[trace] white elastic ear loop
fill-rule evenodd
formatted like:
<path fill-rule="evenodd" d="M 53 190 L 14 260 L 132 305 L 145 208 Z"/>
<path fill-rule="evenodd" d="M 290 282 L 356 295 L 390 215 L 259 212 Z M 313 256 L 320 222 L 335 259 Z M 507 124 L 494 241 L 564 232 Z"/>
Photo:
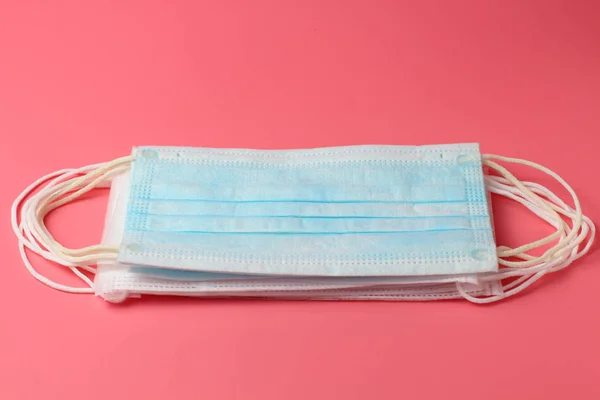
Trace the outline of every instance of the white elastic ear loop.
<path fill-rule="evenodd" d="M 28 225 L 31 203 L 35 203 L 35 196 L 33 196 L 24 203 L 21 209 L 21 215 L 28 218 L 22 218 L 21 224 L 18 224 L 18 207 L 25 197 L 33 191 L 44 182 L 54 177 L 57 177 L 46 185 L 46 189 L 52 187 L 61 181 L 71 177 L 80 173 L 84 173 L 88 169 L 97 166 L 91 166 L 78 169 L 66 170 L 58 171 L 47 175 L 39 179 L 23 191 L 13 203 L 11 211 L 11 222 L 16 235 L 23 244 L 28 248 L 43 257 L 64 265 L 69 266 L 70 264 L 66 263 L 59 259 L 53 259 L 54 256 L 48 251 L 42 249 L 37 243 L 34 236 L 31 231 L 31 227 Z"/>
<path fill-rule="evenodd" d="M 98 245 L 91 246 L 80 249 L 68 249 L 56 242 L 43 223 L 45 216 L 59 205 L 67 203 L 62 201 L 60 203 L 47 206 L 43 204 L 37 206 L 35 211 L 27 214 L 27 223 L 38 239 L 40 241 L 44 242 L 51 253 L 65 261 L 80 265 L 86 263 L 95 262 L 102 259 L 108 259 L 113 258 L 116 253 L 116 249 L 109 247 Z M 75 196 L 69 196 L 65 199 L 71 201 L 89 191 L 99 182 L 95 181 L 74 193 Z M 102 178 L 111 178 L 114 174 L 107 174 Z M 117 170 L 118 174 L 123 171 Z"/>
<path fill-rule="evenodd" d="M 495 159 L 507 162 L 525 165 L 539 170 L 551 176 L 559 182 L 568 191 L 572 198 L 575 206 L 575 218 L 573 221 L 573 228 L 570 234 L 566 237 L 565 243 L 567 243 L 575 237 L 582 223 L 583 216 L 579 200 L 575 192 L 565 180 L 557 174 L 549 169 L 543 166 L 529 161 L 512 158 L 493 155 L 483 155 L 483 161 L 485 164 L 501 173 L 507 179 L 520 189 L 531 200 L 549 211 L 555 213 L 549 203 L 539 196 L 530 190 L 504 168 L 489 159 Z M 510 251 L 505 252 L 499 256 L 511 256 L 528 250 L 532 248 L 536 247 L 532 243 Z M 555 251 L 560 252 L 563 246 L 557 245 L 555 249 L 551 249 L 546 253 L 550 255 Z M 553 240 L 548 237 L 539 241 L 540 245 L 549 243 Z M 566 226 L 565 222 L 557 215 L 558 219 L 563 226 Z"/>
<path fill-rule="evenodd" d="M 486 181 L 487 187 L 491 192 L 503 195 L 521 203 L 542 218 L 555 227 L 557 227 L 556 222 L 545 211 L 537 209 L 526 199 L 519 197 L 518 189 L 507 185 L 507 181 L 500 177 L 493 176 L 491 177 L 486 177 Z M 548 199 L 548 205 L 557 212 L 575 221 L 577 217 L 573 209 L 567 205 L 552 192 L 540 185 L 529 182 L 522 183 L 533 192 Z M 583 216 L 581 227 L 581 231 L 574 240 L 567 245 L 564 250 L 570 250 L 576 253 L 576 259 L 582 256 L 583 254 L 578 253 L 578 247 L 586 238 L 593 223 L 588 217 Z M 535 257 L 520 253 L 519 257 L 525 259 L 533 259 Z M 565 226 L 567 233 L 571 232 L 571 228 Z M 588 241 L 587 247 L 591 247 L 592 241 Z M 566 237 L 562 237 L 561 240 L 566 241 Z M 497 249 L 501 250 L 502 246 Z"/>
<path fill-rule="evenodd" d="M 525 270 L 519 270 L 504 272 L 501 271 L 511 270 L 513 268 L 504 268 L 498 273 L 482 278 L 483 281 L 488 280 L 497 280 L 504 279 L 511 276 L 520 276 L 522 277 L 502 287 L 506 291 L 503 295 L 487 298 L 475 298 L 464 291 L 462 287 L 458 289 L 464 297 L 471 301 L 478 303 L 487 303 L 501 299 L 518 293 L 523 290 L 548 272 L 552 272 L 566 267 L 573 261 L 587 253 L 593 242 L 595 234 L 595 228 L 589 219 L 585 218 L 585 223 L 582 228 L 581 236 L 584 238 L 589 230 L 591 232 L 587 244 L 583 250 L 578 253 L 578 245 L 573 248 L 570 256 L 563 255 L 550 262 L 543 263 L 535 267 L 528 268 Z M 587 224 L 589 220 L 590 225 Z"/>
<path fill-rule="evenodd" d="M 50 211 L 79 197 L 88 192 L 116 174 L 120 173 L 129 168 L 132 157 L 125 157 L 104 164 L 81 177 L 60 184 L 37 195 L 40 200 L 34 217 L 29 214 L 31 224 L 41 241 L 45 242 L 51 252 L 65 260 L 75 263 L 85 263 L 96 262 L 102 259 L 114 259 L 118 250 L 105 246 L 91 246 L 80 249 L 68 249 L 58 243 L 49 232 L 43 223 L 43 219 Z"/>
<path fill-rule="evenodd" d="M 78 269 L 80 268 L 94 274 L 95 268 L 88 265 L 99 260 L 116 258 L 116 249 L 103 246 L 91 246 L 80 249 L 67 249 L 56 242 L 45 226 L 43 219 L 52 209 L 72 201 L 96 187 L 106 187 L 106 182 L 115 175 L 128 169 L 133 157 L 125 157 L 111 162 L 92 165 L 76 169 L 66 169 L 49 174 L 37 180 L 26 188 L 16 199 L 11 208 L 11 221 L 13 229 L 18 238 L 20 251 L 25 266 L 34 277 L 43 283 L 53 288 L 67 292 L 76 293 L 93 293 L 93 282 Z M 30 262 L 25 249 L 26 247 L 44 258 L 69 268 L 90 287 L 84 288 L 72 287 L 53 282 L 37 272 Z M 28 199 L 21 208 L 21 220 L 19 223 L 19 206 L 27 196 L 43 183 L 52 179 L 43 189 Z M 70 256 L 70 254 L 81 255 L 77 257 Z"/>
<path fill-rule="evenodd" d="M 514 288 L 516 289 L 509 292 L 507 292 L 503 295 L 486 299 L 480 299 L 467 295 L 461 286 L 458 290 L 467 298 L 472 301 L 480 303 L 485 302 L 495 301 L 516 293 L 524 289 L 547 272 L 552 270 L 553 264 L 557 264 L 562 262 L 565 266 L 569 264 L 564 262 L 567 256 L 561 256 L 551 263 L 541 264 L 542 268 L 527 268 L 527 273 L 516 281 L 504 286 L 505 291 Z M 524 275 L 523 270 L 516 273 L 499 273 L 494 276 L 495 279 L 501 279 L 505 277 L 500 275 L 510 275 L 515 276 Z M 488 188 L 493 192 L 502 194 L 502 193 L 494 190 L 494 187 L 487 178 Z M 539 215 L 546 220 L 542 214 L 546 211 L 541 209 L 535 213 Z M 585 225 L 582 230 L 583 236 L 588 233 Z M 530 204 L 525 204 L 528 208 L 532 209 L 531 205 L 536 206 L 532 203 Z M 589 242 L 586 251 L 589 247 L 594 237 L 591 237 Z M 572 255 L 576 253 L 577 249 L 576 248 L 572 250 Z M 555 226 L 558 224 L 554 221 L 549 221 Z M 539 270 L 540 273 L 533 274 L 534 270 Z M 498 177 L 488 177 L 492 180 Z M 505 268 L 503 270 L 513 269 L 511 268 Z M 537 189 L 539 191 L 539 185 Z M 535 209 L 531 210 L 535 212 Z M 518 256 L 523 256 L 522 254 Z"/>
<path fill-rule="evenodd" d="M 519 254 L 525 253 L 530 250 L 552 242 L 560 237 L 564 232 L 565 223 L 552 208 L 547 205 L 545 201 L 528 189 L 503 167 L 493 162 L 484 159 L 483 163 L 499 172 L 508 180 L 515 185 L 528 200 L 543 210 L 550 213 L 557 222 L 558 226 L 557 231 L 547 237 L 514 249 L 503 250 L 498 253 L 499 261 L 502 265 L 519 267 L 517 266 L 525 267 L 536 264 L 539 261 L 548 260 L 557 249 L 551 248 L 541 256 L 534 259 L 520 262 L 512 262 L 504 260 L 503 257 L 515 256 Z"/>
<path fill-rule="evenodd" d="M 45 258 L 57 263 L 61 264 L 61 260 L 56 258 L 48 252 L 43 250 L 35 241 L 30 232 L 24 228 L 24 222 L 18 223 L 18 207 L 25 197 L 41 184 L 46 181 L 56 176 L 66 175 L 74 173 L 75 170 L 64 169 L 45 176 L 39 179 L 24 190 L 17 198 L 14 202 L 11 208 L 11 222 L 13 229 L 19 240 L 19 248 L 22 259 L 29 272 L 39 281 L 51 287 L 62 291 L 74 293 L 93 293 L 91 280 L 74 266 L 70 265 L 66 265 L 81 279 L 91 287 L 83 288 L 71 287 L 57 283 L 38 273 L 29 260 L 25 249 L 26 247 Z M 50 187 L 54 184 L 56 180 L 49 184 Z"/>
<path fill-rule="evenodd" d="M 493 176 L 486 177 L 486 185 L 490 192 L 502 195 L 519 202 L 556 228 L 557 232 L 543 239 L 512 249 L 506 246 L 498 246 L 498 253 L 499 263 L 504 266 L 499 272 L 482 277 L 482 280 L 499 280 L 511 277 L 521 276 L 514 281 L 503 286 L 505 292 L 499 295 L 482 298 L 473 296 L 464 290 L 460 283 L 456 285 L 459 292 L 467 300 L 477 303 L 490 303 L 511 296 L 520 292 L 549 272 L 553 272 L 564 268 L 588 252 L 594 240 L 596 230 L 594 225 L 590 219 L 582 214 L 580 203 L 573 189 L 558 175 L 545 167 L 528 161 L 499 156 L 483 155 L 483 163 L 500 173 L 503 177 Z M 529 182 L 521 182 L 503 167 L 489 160 L 493 158 L 508 162 L 526 165 L 542 171 L 553 177 L 566 188 L 573 198 L 575 209 L 570 207 L 551 191 L 541 185 Z M 538 258 L 526 252 L 549 243 L 557 239 L 558 243 Z M 573 226 L 569 227 L 559 214 L 571 219 Z M 514 257 L 524 261 L 511 262 L 503 259 L 503 257 Z M 587 243 L 582 250 L 579 246 L 587 239 Z"/>
<path fill-rule="evenodd" d="M 564 257 L 568 257 L 568 251 L 577 253 L 578 247 L 585 239 L 590 228 L 591 220 L 581 214 L 581 210 L 576 212 L 568 206 L 549 190 L 540 185 L 528 183 L 523 184 L 533 192 L 537 192 L 548 207 L 536 210 L 535 204 L 531 203 L 531 200 L 523 197 L 516 197 L 521 193 L 518 189 L 509 187 L 506 181 L 498 177 L 488 177 L 486 180 L 490 191 L 500 194 L 518 201 L 527 206 L 535 213 L 542 218 L 545 219 L 555 227 L 559 224 L 563 225 L 567 233 L 566 237 L 562 234 L 558 244 L 553 249 L 557 250 L 552 259 Z M 573 228 L 569 228 L 562 219 L 555 214 L 549 215 L 545 212 L 549 207 L 563 215 L 571 219 L 573 223 Z M 527 260 L 535 260 L 537 257 L 529 256 L 527 253 L 523 252 L 512 256 Z M 521 268 L 529 266 L 524 263 L 514 263 L 516 268 Z M 499 256 L 502 256 L 503 251 L 499 251 Z M 544 261 L 542 256 L 539 260 Z M 506 265 L 512 265 L 508 263 L 503 263 Z M 500 250 L 506 247 L 499 247 Z M 543 197 L 549 198 L 547 201 Z M 592 243 L 588 243 L 588 248 L 591 244 Z M 551 217 L 556 220 L 550 220 Z"/>
<path fill-rule="evenodd" d="M 52 193 L 58 191 L 57 187 L 64 186 L 63 183 L 56 185 L 56 181 L 63 179 L 64 181 L 65 175 L 56 179 L 40 192 L 30 198 L 23 206 L 21 214 L 24 216 L 23 221 L 26 227 L 26 231 L 40 242 L 48 244 L 49 250 L 53 250 L 51 245 L 53 239 L 46 229 L 43 223 L 43 219 L 47 213 L 47 210 L 43 215 L 39 215 L 39 210 L 42 206 L 39 206 L 39 200 L 44 198 L 48 193 Z M 56 257 L 63 259 L 57 251 L 52 252 Z M 44 230 L 46 234 L 44 236 Z"/>

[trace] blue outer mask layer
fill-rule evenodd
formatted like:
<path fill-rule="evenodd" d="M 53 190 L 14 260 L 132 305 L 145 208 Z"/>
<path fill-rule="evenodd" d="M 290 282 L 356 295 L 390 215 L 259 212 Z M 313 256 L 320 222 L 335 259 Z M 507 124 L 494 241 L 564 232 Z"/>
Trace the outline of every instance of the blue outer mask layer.
<path fill-rule="evenodd" d="M 486 272 L 497 270 L 495 247 L 484 185 L 480 153 L 477 144 L 409 147 L 401 146 L 361 146 L 279 151 L 157 147 L 137 147 L 133 166 L 124 238 L 119 253 L 120 263 L 193 271 L 259 274 L 331 276 L 374 276 L 427 275 Z"/>

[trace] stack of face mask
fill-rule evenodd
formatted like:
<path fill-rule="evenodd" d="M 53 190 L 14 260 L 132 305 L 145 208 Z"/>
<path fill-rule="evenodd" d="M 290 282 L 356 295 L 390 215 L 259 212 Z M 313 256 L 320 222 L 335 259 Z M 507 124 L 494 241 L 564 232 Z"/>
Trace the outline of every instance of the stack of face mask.
<path fill-rule="evenodd" d="M 481 156 L 477 144 L 426 146 L 358 146 L 286 151 L 159 147 L 135 147 L 132 156 L 84 168 L 60 171 L 45 177 L 28 188 L 13 205 L 13 226 L 19 238 L 25 264 L 37 279 L 60 290 L 95 294 L 114 302 L 146 294 L 327 300 L 426 300 L 464 298 L 476 302 L 490 302 L 514 295 L 547 273 L 564 268 L 589 250 L 595 231 L 593 223 L 583 215 L 576 194 L 557 174 L 535 163 L 495 156 Z M 57 243 L 43 223 L 46 214 L 97 187 L 111 187 L 102 245 L 70 250 Z M 500 194 L 519 202 L 555 228 L 555 234 L 518 248 L 496 247 L 488 193 Z M 540 184 L 521 182 L 494 160 L 529 165 L 553 176 L 572 194 L 573 208 Z M 72 288 L 54 283 L 37 273 L 28 260 L 25 247 L 52 261 L 70 268 L 91 287 Z M 48 185 L 24 202 L 25 196 L 44 181 Z M 483 176 L 484 165 L 500 175 Z M 540 254 L 535 248 L 554 245 Z M 95 274 L 93 283 L 88 274 Z"/>

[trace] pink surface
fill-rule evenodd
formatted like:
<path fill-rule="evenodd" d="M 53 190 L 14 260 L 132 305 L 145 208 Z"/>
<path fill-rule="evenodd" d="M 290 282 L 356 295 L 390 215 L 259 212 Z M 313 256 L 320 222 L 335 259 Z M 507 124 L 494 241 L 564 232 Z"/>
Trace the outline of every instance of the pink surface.
<path fill-rule="evenodd" d="M 595 251 L 568 270 L 545 278 L 520 296 L 489 306 L 477 306 L 464 301 L 428 303 L 341 303 L 209 300 L 149 298 L 114 306 L 92 296 L 63 294 L 36 282 L 23 267 L 7 217 L 11 200 L 33 179 L 57 169 L 108 160 L 127 154 L 133 145 L 172 145 L 269 148 L 294 148 L 357 144 L 421 144 L 478 141 L 487 152 L 531 159 L 553 168 L 574 186 L 588 215 L 600 222 L 600 187 L 596 173 L 600 126 L 600 3 L 592 1 L 314 1 L 106 2 L 2 2 L 0 8 L 0 160 L 4 181 L 2 193 L 4 260 L 0 298 L 0 399 L 322 399 L 526 399 L 600 399 L 600 317 L 597 294 L 600 288 L 600 253 Z M 59 239 L 72 247 L 99 242 L 107 195 L 101 194 L 53 213 L 48 224 Z M 551 229 L 514 204 L 494 197 L 499 242 L 514 245 L 549 234 Z M 78 283 L 67 272 L 35 259 L 41 271 L 66 283 Z M 533 171 L 521 175 L 557 187 Z"/>

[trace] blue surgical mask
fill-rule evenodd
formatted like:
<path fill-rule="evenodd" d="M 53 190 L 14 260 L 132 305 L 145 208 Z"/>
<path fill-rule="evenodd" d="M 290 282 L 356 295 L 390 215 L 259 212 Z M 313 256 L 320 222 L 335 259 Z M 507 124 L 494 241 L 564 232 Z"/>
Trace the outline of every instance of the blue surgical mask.
<path fill-rule="evenodd" d="M 292 151 L 224 150 L 181 148 L 138 148 L 132 171 L 131 188 L 123 239 L 118 262 L 179 270 L 245 274 L 311 276 L 384 276 L 458 274 L 497 271 L 496 251 L 484 186 L 481 159 L 477 145 L 446 145 L 423 147 L 365 146 L 314 150 Z"/>
<path fill-rule="evenodd" d="M 98 294 L 113 302 L 142 294 L 165 294 L 195 296 L 248 296 L 317 299 L 431 300 L 463 297 L 475 302 L 490 302 L 515 294 L 547 273 L 564 268 L 588 251 L 594 239 L 595 226 L 582 212 L 576 195 L 564 180 L 547 168 L 527 161 L 480 154 L 476 143 L 432 146 L 358 146 L 282 151 L 162 147 L 135 147 L 132 157 L 48 175 L 27 188 L 13 205 L 13 226 L 20 239 L 23 260 L 32 274 L 47 285 L 66 291 Z M 111 186 L 103 244 L 72 250 L 58 244 L 43 224 L 45 215 L 96 187 Z M 488 194 L 493 193 L 518 201 L 557 229 L 546 238 L 515 248 L 495 245 Z M 521 182 L 496 161 L 523 164 L 540 170 L 556 178 L 571 193 L 575 207 L 571 207 L 546 188 L 532 182 Z M 73 288 L 55 283 L 37 273 L 26 257 L 25 247 L 56 263 L 69 267 L 92 288 Z M 47 186 L 22 204 L 20 223 L 17 212 L 24 198 L 42 182 L 51 179 Z M 558 242 L 538 256 L 529 251 L 554 242 Z M 501 175 L 484 176 L 483 165 Z M 94 282 L 81 272 L 82 268 L 96 275 Z M 502 278 L 518 278 L 503 284 Z"/>

